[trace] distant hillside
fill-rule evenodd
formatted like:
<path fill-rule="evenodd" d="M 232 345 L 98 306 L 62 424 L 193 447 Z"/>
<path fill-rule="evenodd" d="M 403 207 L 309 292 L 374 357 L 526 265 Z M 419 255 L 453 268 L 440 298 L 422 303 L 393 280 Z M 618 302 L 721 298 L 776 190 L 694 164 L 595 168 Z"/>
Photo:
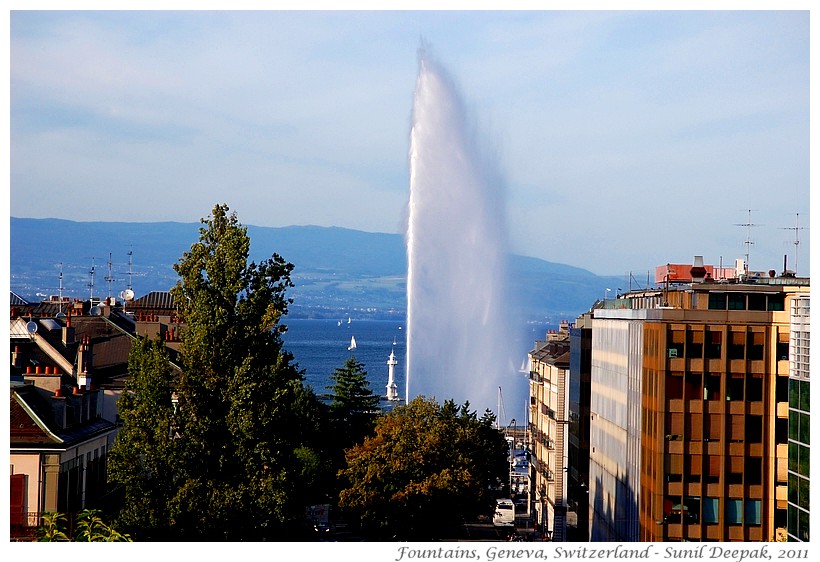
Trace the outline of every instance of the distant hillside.
<path fill-rule="evenodd" d="M 61 263 L 64 295 L 86 298 L 90 295 L 92 262 L 94 270 L 94 296 L 118 295 L 131 281 L 137 296 L 156 290 L 168 290 L 178 280 L 172 266 L 198 238 L 199 223 L 173 223 L 79 222 L 55 219 L 29 219 L 11 217 L 10 222 L 10 288 L 27 299 L 58 293 Z M 403 315 L 406 307 L 406 257 L 403 237 L 397 234 L 370 233 L 334 227 L 298 226 L 275 228 L 248 225 L 252 260 L 259 261 L 276 252 L 295 265 L 293 278 L 296 287 L 289 292 L 294 301 L 291 310 L 292 317 L 335 317 L 356 310 L 361 314 L 376 317 Z M 610 288 L 615 289 L 621 280 L 610 277 L 601 277 L 582 269 L 529 257 L 512 256 L 509 303 L 523 312 L 528 320 L 550 320 L 571 319 L 586 310 Z M 128 252 L 132 252 L 130 270 Z M 109 276 L 109 254 L 112 265 Z"/>

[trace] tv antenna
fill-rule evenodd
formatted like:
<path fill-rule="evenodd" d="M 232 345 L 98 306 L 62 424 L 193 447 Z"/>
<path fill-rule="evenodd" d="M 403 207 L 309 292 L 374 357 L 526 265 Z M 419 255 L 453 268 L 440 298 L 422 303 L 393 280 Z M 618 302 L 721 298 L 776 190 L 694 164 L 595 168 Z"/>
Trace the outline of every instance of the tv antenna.
<path fill-rule="evenodd" d="M 747 235 L 744 244 L 746 248 L 745 256 L 744 273 L 747 274 L 749 273 L 749 266 L 750 246 L 755 243 L 751 240 L 751 227 L 763 226 L 759 224 L 752 223 L 751 218 L 752 209 L 747 209 L 748 215 L 748 223 L 736 223 L 735 226 L 745 227 L 747 230 Z"/>
<path fill-rule="evenodd" d="M 58 317 L 62 317 L 63 313 L 62 308 L 63 300 L 62 296 L 63 284 L 63 263 L 61 262 L 58 264 L 59 268 L 59 285 L 58 289 L 59 307 Z"/>
<path fill-rule="evenodd" d="M 108 275 L 104 278 L 108 285 L 108 298 L 111 299 L 111 285 L 115 280 L 112 273 L 112 255 L 109 251 L 109 258 L 107 263 L 108 267 Z"/>
<path fill-rule="evenodd" d="M 795 238 L 793 243 L 795 247 L 794 252 L 795 252 L 794 261 L 794 274 L 797 275 L 798 262 L 799 236 L 799 231 L 808 228 L 806 227 L 799 227 L 799 213 L 795 213 L 796 217 L 795 226 L 793 227 L 781 227 L 781 229 L 788 230 L 793 230 L 795 233 Z"/>
<path fill-rule="evenodd" d="M 127 271 L 128 279 L 128 284 L 127 289 L 133 292 L 133 282 L 132 284 L 134 274 L 133 269 L 133 250 L 129 250 L 127 253 L 128 259 L 128 273 Z"/>
<path fill-rule="evenodd" d="M 91 257 L 92 263 L 90 274 L 90 282 L 88 286 L 90 287 L 90 301 L 93 305 L 94 280 L 95 270 L 95 257 Z"/>

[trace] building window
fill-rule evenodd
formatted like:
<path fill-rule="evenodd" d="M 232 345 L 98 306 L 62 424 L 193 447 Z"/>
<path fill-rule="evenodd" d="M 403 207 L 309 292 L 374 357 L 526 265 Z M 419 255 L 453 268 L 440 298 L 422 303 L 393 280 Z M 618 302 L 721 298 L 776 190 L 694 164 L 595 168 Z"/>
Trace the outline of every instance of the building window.
<path fill-rule="evenodd" d="M 803 476 L 807 478 L 809 477 L 809 463 L 810 449 L 807 447 L 802 445 L 798 445 L 798 473 Z"/>
<path fill-rule="evenodd" d="M 777 345 L 776 350 L 777 360 L 789 360 L 789 342 L 778 342 Z"/>
<path fill-rule="evenodd" d="M 761 500 L 745 500 L 745 521 L 747 525 L 761 525 Z"/>
<path fill-rule="evenodd" d="M 726 293 L 722 293 L 710 292 L 709 295 L 708 308 L 711 310 L 726 310 Z"/>
<path fill-rule="evenodd" d="M 702 331 L 689 331 L 687 337 L 686 357 L 689 358 L 699 359 L 703 357 L 703 337 L 704 335 Z"/>
<path fill-rule="evenodd" d="M 689 516 L 687 518 L 690 523 L 698 523 L 700 519 L 700 497 L 687 496 L 684 501 L 684 513 Z"/>
<path fill-rule="evenodd" d="M 790 441 L 788 445 L 788 470 L 792 472 L 798 472 L 798 467 L 799 463 L 798 459 L 799 453 L 799 446 L 797 442 Z"/>
<path fill-rule="evenodd" d="M 751 376 L 746 380 L 746 400 L 754 402 L 763 400 L 763 378 Z"/>
<path fill-rule="evenodd" d="M 745 334 L 742 332 L 733 332 L 732 331 L 728 349 L 728 359 L 745 359 Z"/>
<path fill-rule="evenodd" d="M 702 400 L 702 377 L 700 373 L 687 373 L 685 376 L 685 398 L 695 400 Z"/>
<path fill-rule="evenodd" d="M 720 375 L 712 374 L 706 375 L 706 386 L 704 390 L 704 398 L 708 400 L 719 400 L 721 397 L 720 393 L 721 383 L 721 379 Z"/>
<path fill-rule="evenodd" d="M 760 458 L 750 457 L 745 457 L 745 483 L 751 485 L 758 485 L 762 483 L 762 461 Z"/>
<path fill-rule="evenodd" d="M 798 487 L 799 491 L 799 495 L 798 506 L 808 511 L 810 509 L 809 502 L 809 480 L 804 478 L 799 478 Z"/>
<path fill-rule="evenodd" d="M 762 311 L 766 310 L 766 295 L 757 293 L 752 293 L 748 295 L 748 310 L 755 310 Z"/>
<path fill-rule="evenodd" d="M 706 333 L 705 359 L 721 359 L 721 353 L 722 333 L 718 331 L 710 331 Z"/>
<path fill-rule="evenodd" d="M 728 381 L 727 390 L 727 400 L 740 401 L 744 400 L 744 375 L 740 374 L 732 374 Z"/>
<path fill-rule="evenodd" d="M 762 416 L 758 415 L 746 415 L 746 433 L 745 438 L 748 443 L 762 443 L 762 428 L 763 430 Z"/>
<path fill-rule="evenodd" d="M 667 357 L 672 358 L 684 357 L 684 347 L 685 335 L 682 330 L 670 330 L 667 334 Z"/>
<path fill-rule="evenodd" d="M 703 522 L 708 524 L 711 523 L 719 523 L 719 498 L 704 498 L 703 503 Z"/>
<path fill-rule="evenodd" d="M 768 311 L 784 311 L 785 295 L 782 293 L 772 295 L 768 295 Z"/>
<path fill-rule="evenodd" d="M 665 380 L 665 388 L 666 398 L 671 400 L 676 399 L 683 399 L 683 377 L 682 373 L 667 373 Z"/>
<path fill-rule="evenodd" d="M 679 482 L 682 480 L 683 466 L 683 456 L 680 454 L 670 454 L 665 457 L 665 464 L 666 480 L 669 482 Z"/>
<path fill-rule="evenodd" d="M 730 293 L 728 296 L 728 310 L 746 310 L 745 294 L 741 293 Z"/>
<path fill-rule="evenodd" d="M 799 441 L 806 444 L 810 443 L 810 419 L 809 415 L 800 412 L 798 416 L 799 420 Z"/>
<path fill-rule="evenodd" d="M 747 349 L 747 353 L 746 360 L 762 360 L 764 357 L 764 334 L 760 332 L 752 332 L 748 334 Z"/>
<path fill-rule="evenodd" d="M 727 524 L 742 524 L 743 520 L 742 518 L 743 512 L 742 513 L 743 500 L 727 498 L 725 501 L 725 515 Z"/>
<path fill-rule="evenodd" d="M 798 381 L 800 392 L 799 409 L 809 413 L 810 410 L 810 383 L 807 381 Z"/>

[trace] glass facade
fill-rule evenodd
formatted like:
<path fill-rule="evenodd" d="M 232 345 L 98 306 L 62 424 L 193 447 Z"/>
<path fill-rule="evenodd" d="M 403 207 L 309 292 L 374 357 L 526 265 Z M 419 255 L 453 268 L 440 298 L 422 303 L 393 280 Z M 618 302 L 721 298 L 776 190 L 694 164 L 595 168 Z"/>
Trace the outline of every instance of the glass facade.
<path fill-rule="evenodd" d="M 789 346 L 789 399 L 788 456 L 788 537 L 790 541 L 809 541 L 810 506 L 809 502 L 810 440 L 810 392 L 809 369 L 810 319 L 809 296 L 792 299 L 791 310 L 791 328 Z"/>

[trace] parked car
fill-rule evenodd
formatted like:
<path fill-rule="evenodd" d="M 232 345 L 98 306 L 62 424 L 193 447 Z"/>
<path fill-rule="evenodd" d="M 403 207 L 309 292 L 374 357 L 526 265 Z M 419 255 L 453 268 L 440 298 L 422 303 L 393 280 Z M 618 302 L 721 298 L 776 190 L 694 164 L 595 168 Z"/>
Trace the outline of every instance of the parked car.
<path fill-rule="evenodd" d="M 515 515 L 515 510 L 513 502 L 511 499 L 502 498 L 496 500 L 496 507 L 493 520 L 494 526 L 503 527 L 514 527 Z"/>

